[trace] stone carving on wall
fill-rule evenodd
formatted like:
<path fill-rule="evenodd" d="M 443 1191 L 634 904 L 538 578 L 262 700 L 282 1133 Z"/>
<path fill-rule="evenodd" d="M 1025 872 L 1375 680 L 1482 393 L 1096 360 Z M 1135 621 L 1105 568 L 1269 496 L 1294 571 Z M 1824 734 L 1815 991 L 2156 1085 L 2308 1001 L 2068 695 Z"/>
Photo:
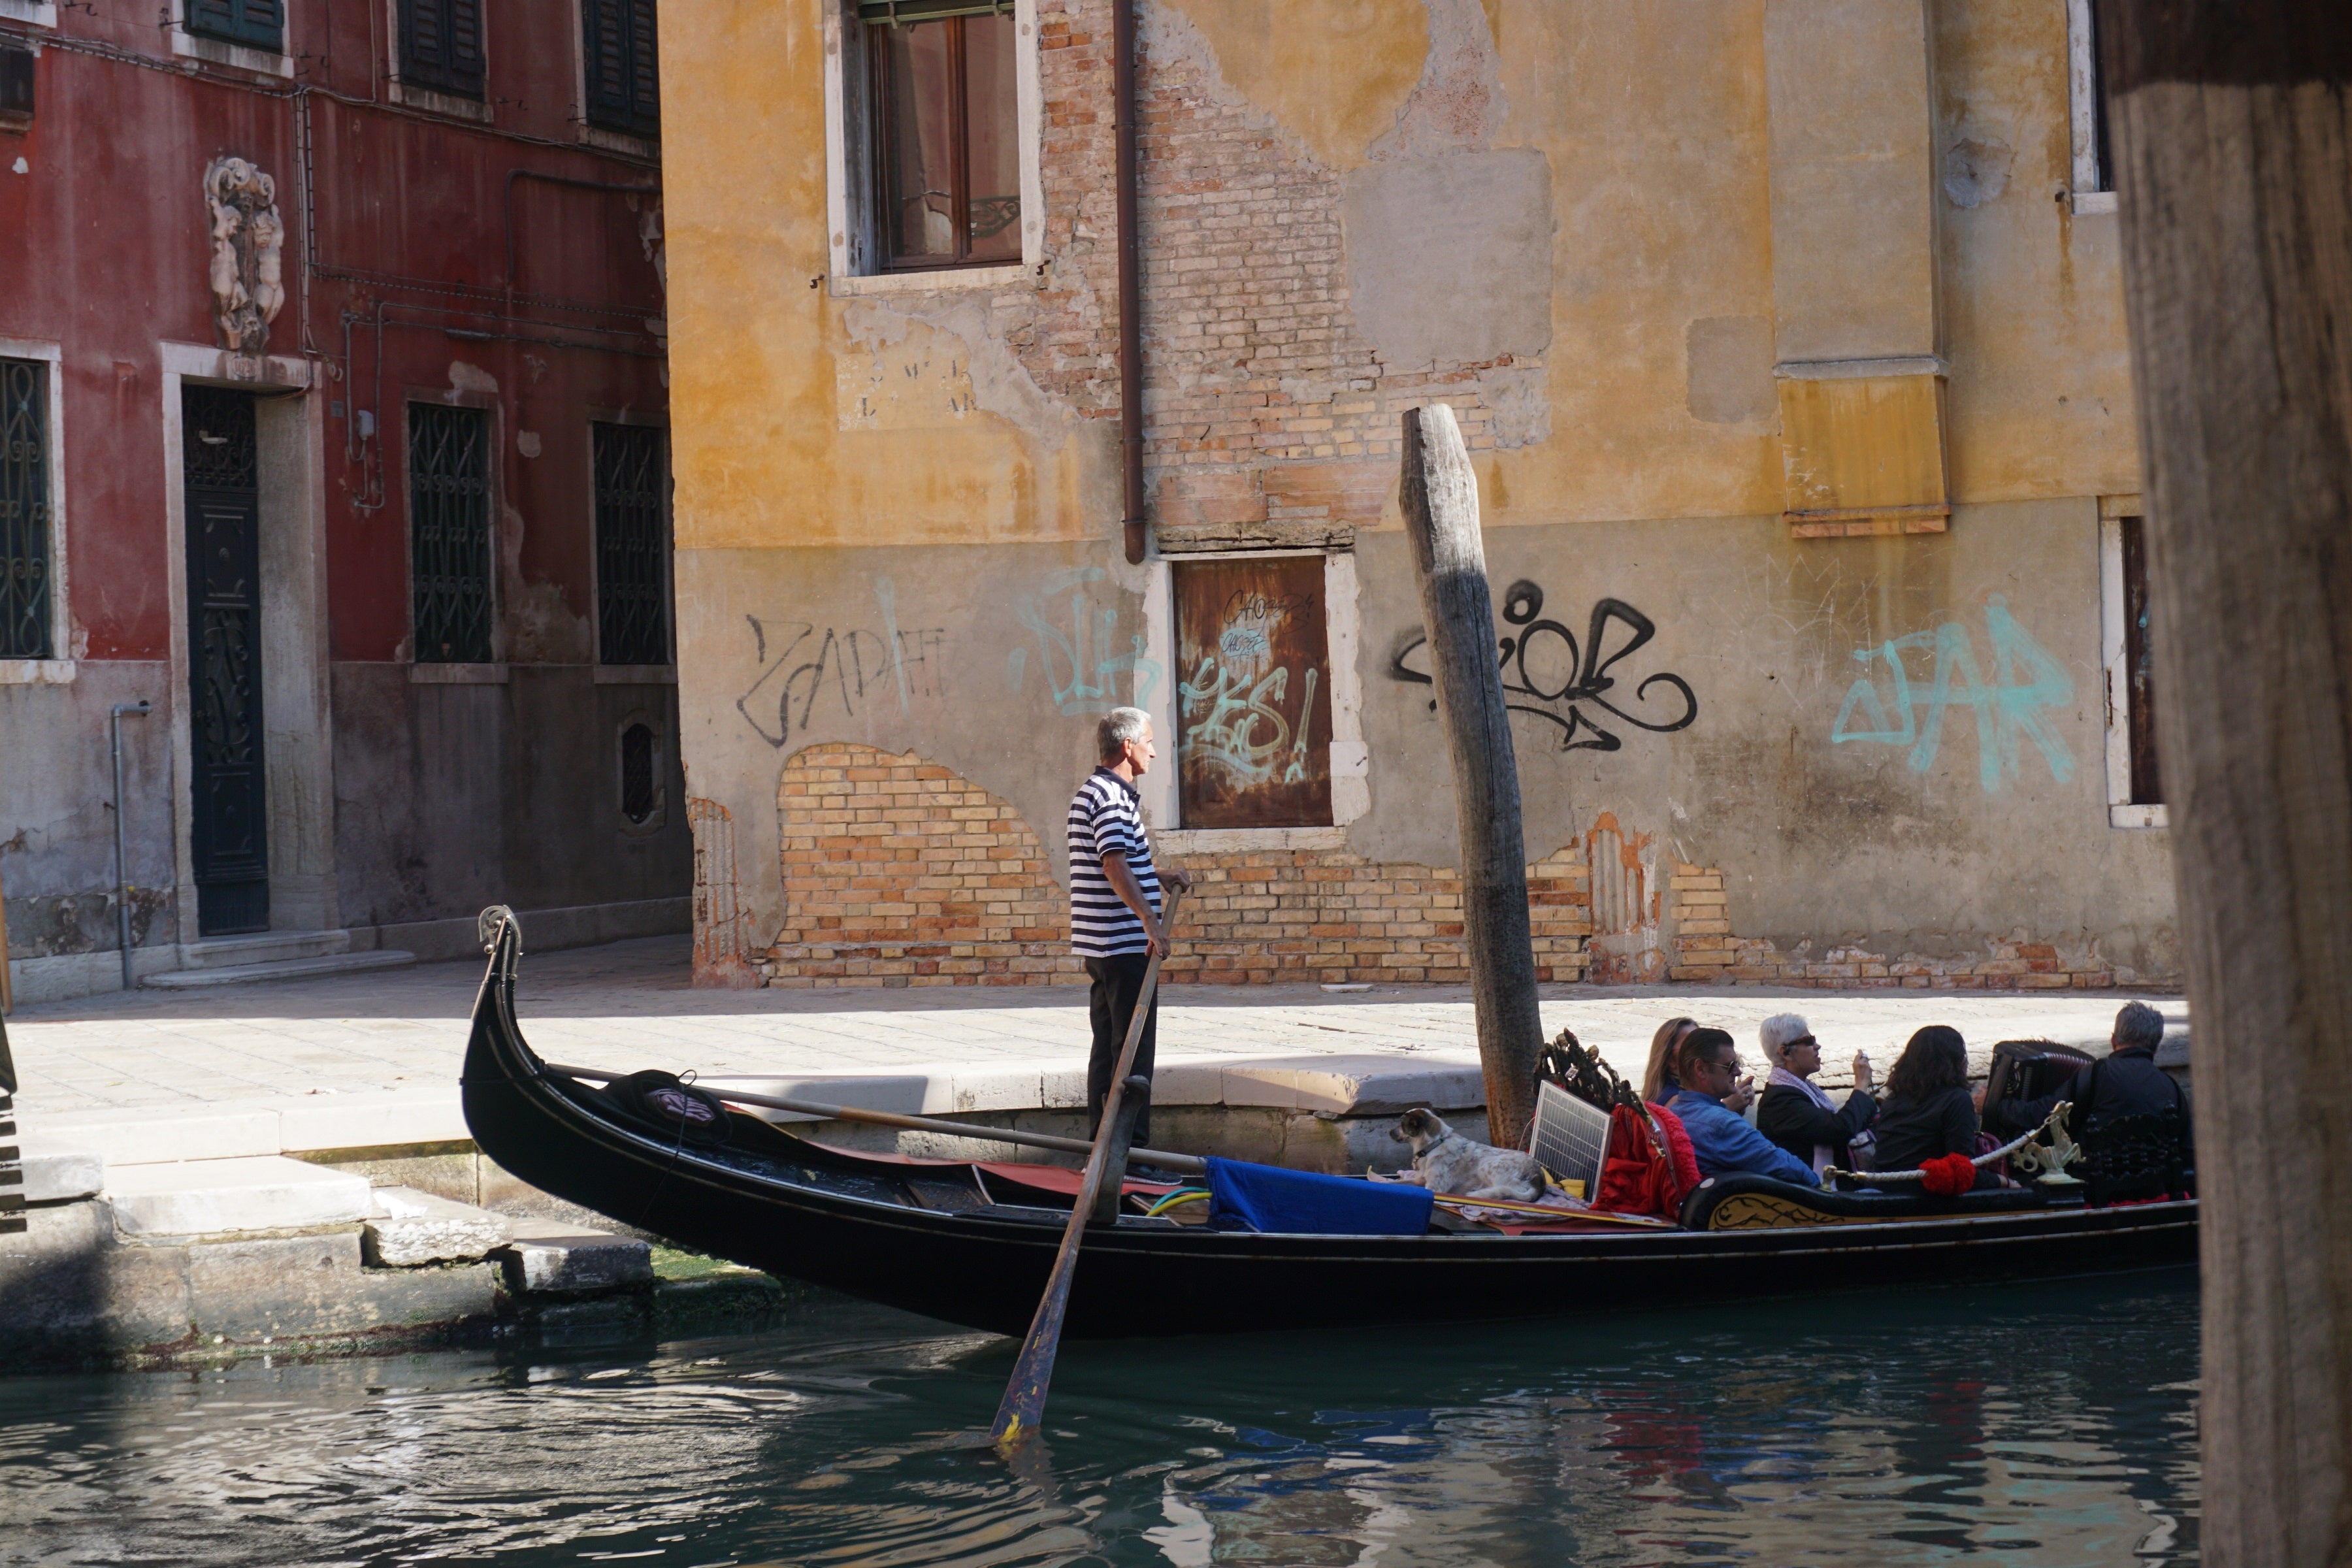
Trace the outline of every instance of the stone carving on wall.
<path fill-rule="evenodd" d="M 257 360 L 266 353 L 270 325 L 284 303 L 283 255 L 284 225 L 275 203 L 275 181 L 253 163 L 238 157 L 216 158 L 205 172 L 204 184 L 210 230 L 209 283 L 215 301 L 215 318 L 222 346 L 235 355 Z"/>

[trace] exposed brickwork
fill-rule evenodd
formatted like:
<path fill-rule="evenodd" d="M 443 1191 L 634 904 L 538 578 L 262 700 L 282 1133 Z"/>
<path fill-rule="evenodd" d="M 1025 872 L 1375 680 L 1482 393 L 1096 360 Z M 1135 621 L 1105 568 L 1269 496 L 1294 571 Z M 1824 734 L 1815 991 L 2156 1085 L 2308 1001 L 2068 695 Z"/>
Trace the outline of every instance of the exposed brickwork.
<path fill-rule="evenodd" d="M 1068 950 L 1066 895 L 1053 879 L 1036 834 L 1011 805 L 940 765 L 847 742 L 808 747 L 788 763 L 779 788 L 780 863 L 788 916 L 758 964 L 768 984 L 783 986 L 1068 984 L 1084 979 L 1081 964 Z M 1171 983 L 1466 981 L 1457 881 L 1452 869 L 1370 862 L 1341 852 L 1277 851 L 1183 856 L 1197 888 L 1181 918 L 1182 950 L 1165 969 Z M 1538 978 L 1567 981 L 1582 977 L 1589 899 L 1580 852 L 1573 847 L 1528 868 Z"/>
<path fill-rule="evenodd" d="M 2093 947 L 2077 950 L 2019 940 L 1991 943 L 1984 954 L 1940 959 L 1907 954 L 1894 959 L 1856 947 L 1832 947 L 1816 957 L 1805 952 L 1783 952 L 1769 939 L 1743 938 L 1733 932 L 1721 868 L 1677 863 L 1672 879 L 1675 931 L 1672 980 L 1717 984 L 1749 984 L 1837 989 L 2021 990 L 2105 989 L 2118 984 L 2145 984 L 2147 978 L 2114 965 Z"/>
<path fill-rule="evenodd" d="M 1525 357 L 1394 369 L 1383 363 L 1354 322 L 1341 234 L 1341 177 L 1219 76 L 1213 53 L 1177 10 L 1148 10 L 1138 73 L 1146 383 L 1145 460 L 1155 521 L 1167 525 L 1300 522 L 1362 525 L 1376 521 L 1394 484 L 1400 413 L 1437 397 L 1453 405 L 1473 449 L 1517 445 L 1538 434 L 1541 362 Z M 1109 0 L 1040 0 L 1041 159 L 1050 267 L 1043 287 L 1003 290 L 991 307 L 994 325 L 1041 389 L 1091 419 L 1118 415 L 1115 169 Z"/>
<path fill-rule="evenodd" d="M 760 966 L 771 985 L 856 985 L 1069 983 L 1084 976 L 1067 944 L 1066 909 L 1034 833 L 1013 807 L 942 766 L 856 743 L 809 746 L 790 759 L 779 786 L 780 859 L 787 917 Z"/>

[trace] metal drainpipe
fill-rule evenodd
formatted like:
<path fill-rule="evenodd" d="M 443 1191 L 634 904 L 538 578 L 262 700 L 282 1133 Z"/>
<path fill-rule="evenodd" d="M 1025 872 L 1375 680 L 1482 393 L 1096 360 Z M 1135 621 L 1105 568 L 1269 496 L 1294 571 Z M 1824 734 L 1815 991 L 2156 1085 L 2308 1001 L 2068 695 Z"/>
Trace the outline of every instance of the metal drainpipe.
<path fill-rule="evenodd" d="M 1123 467 L 1125 555 L 1129 563 L 1139 563 L 1146 557 L 1148 540 L 1142 460 L 1142 366 L 1139 316 L 1139 244 L 1138 211 L 1138 134 L 1136 103 L 1134 0 L 1113 0 L 1118 302 L 1118 357 L 1121 388 L 1120 415 Z"/>
<path fill-rule="evenodd" d="M 114 829 L 118 878 L 118 928 L 124 990 L 135 989 L 128 893 L 127 854 L 123 814 L 122 763 L 120 722 L 124 714 L 143 718 L 152 712 L 152 703 L 143 699 L 134 703 L 117 703 L 112 706 L 110 717 L 114 815 Z"/>

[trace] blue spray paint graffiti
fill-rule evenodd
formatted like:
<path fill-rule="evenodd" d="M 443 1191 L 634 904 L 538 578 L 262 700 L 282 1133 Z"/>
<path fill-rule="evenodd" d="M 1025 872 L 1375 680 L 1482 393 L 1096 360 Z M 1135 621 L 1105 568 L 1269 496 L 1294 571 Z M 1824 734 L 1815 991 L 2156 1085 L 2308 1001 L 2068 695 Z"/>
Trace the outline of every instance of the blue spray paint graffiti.
<path fill-rule="evenodd" d="M 1062 715 L 1100 714 L 1124 703 L 1145 707 L 1162 672 L 1160 664 L 1145 656 L 1145 637 L 1139 632 L 1129 633 L 1126 652 L 1119 652 L 1119 609 L 1095 604 L 1087 585 L 1108 577 L 1106 568 L 1088 566 L 1049 574 L 1039 582 L 1036 593 L 1021 595 L 1014 605 L 1014 617 L 1035 639 L 1038 668 L 1046 694 Z M 1016 645 L 1006 658 L 1006 683 L 1015 694 L 1024 690 L 1029 666 L 1029 648 Z M 1132 695 L 1121 695 L 1119 676 L 1131 675 Z M 1067 629 L 1055 623 L 1066 609 Z"/>
<path fill-rule="evenodd" d="M 1853 657 L 1866 668 L 1849 689 L 1832 729 L 1831 742 L 1872 742 L 1911 747 L 1909 768 L 1922 773 L 1932 768 L 1938 752 L 1948 710 L 1973 710 L 1977 722 L 1981 787 L 1989 794 L 1998 793 L 2019 773 L 2021 737 L 2032 741 L 2058 783 L 2071 780 L 2075 763 L 2065 740 L 2045 721 L 2042 711 L 2065 709 L 2074 703 L 2073 677 L 2015 620 L 2001 595 L 1989 598 L 1984 616 L 1993 652 L 1993 680 L 1983 680 L 1968 629 L 1955 621 L 1854 651 Z M 1904 661 L 1906 652 L 1931 648 L 1936 656 L 1932 685 L 1920 695 Z M 1883 699 L 1871 666 L 1883 659 L 1892 676 L 1892 698 Z M 1860 710 L 1862 727 L 1849 728 Z"/>

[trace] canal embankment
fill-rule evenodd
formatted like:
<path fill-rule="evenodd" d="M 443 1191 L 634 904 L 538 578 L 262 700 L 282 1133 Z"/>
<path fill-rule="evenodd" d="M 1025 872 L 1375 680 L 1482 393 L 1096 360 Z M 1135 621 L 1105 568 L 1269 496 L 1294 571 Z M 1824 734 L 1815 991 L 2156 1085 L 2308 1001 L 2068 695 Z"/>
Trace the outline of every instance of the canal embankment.
<path fill-rule="evenodd" d="M 669 1325 L 743 1323 L 777 1310 L 788 1288 L 758 1274 L 671 1251 L 617 1216 L 589 1214 L 518 1181 L 473 1146 L 457 1084 L 478 965 L 451 963 L 197 993 L 141 994 L 25 1008 L 7 1024 L 17 1064 L 24 1231 L 0 1237 L 0 1353 L 11 1366 L 182 1364 L 241 1357 L 356 1353 L 537 1331 L 640 1334 Z M 525 959 L 517 1007 L 526 1036 L 549 1060 L 624 1070 L 659 1067 L 752 1092 L 1081 1136 L 1087 1029 L 1082 990 L 698 993 L 685 986 L 683 942 L 656 939 Z M 1463 988 L 1402 986 L 1336 993 L 1290 987 L 1171 990 L 1163 1002 L 1152 1135 L 1155 1145 L 1332 1172 L 1395 1167 L 1407 1152 L 1387 1134 L 1402 1110 L 1427 1105 L 1473 1136 L 1485 1128 L 1470 1003 Z M 1572 1028 L 1629 1077 L 1639 1072 L 1656 1025 L 1684 1013 L 1731 1029 L 1753 1061 L 1756 1024 L 1777 1012 L 1802 1012 L 1825 1045 L 1824 1085 L 1843 1083 L 1854 1049 L 1868 1049 L 1883 1072 L 1912 1029 L 1934 1022 L 1961 1027 L 1980 1073 L 1995 1041 L 2028 1037 L 2102 1049 L 2120 994 L 1804 993 L 1547 986 L 1546 1028 Z M 835 1142 L 929 1157 L 1022 1161 L 1051 1157 L 1017 1146 L 820 1121 L 796 1129 Z M 2173 1025 L 2167 1055 L 2185 1058 L 2186 1010 L 2178 997 L 2157 997 Z"/>

